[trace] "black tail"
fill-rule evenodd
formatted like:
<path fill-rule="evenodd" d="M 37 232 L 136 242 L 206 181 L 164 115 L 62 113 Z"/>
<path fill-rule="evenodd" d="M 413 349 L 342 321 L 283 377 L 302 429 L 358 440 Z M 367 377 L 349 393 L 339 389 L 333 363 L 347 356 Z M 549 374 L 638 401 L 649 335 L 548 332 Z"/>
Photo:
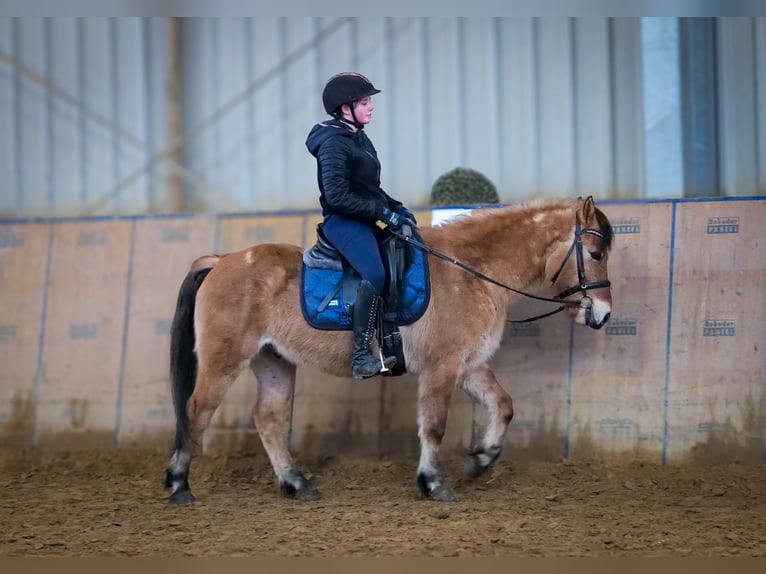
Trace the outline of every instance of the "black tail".
<path fill-rule="evenodd" d="M 187 274 L 179 290 L 176 308 L 171 328 L 170 357 L 170 371 L 171 389 L 176 419 L 176 431 L 173 450 L 180 450 L 185 439 L 189 436 L 188 419 L 186 405 L 194 390 L 197 368 L 197 358 L 194 351 L 195 343 L 194 318 L 196 295 L 202 283 L 213 267 L 196 271 L 192 271 Z"/>

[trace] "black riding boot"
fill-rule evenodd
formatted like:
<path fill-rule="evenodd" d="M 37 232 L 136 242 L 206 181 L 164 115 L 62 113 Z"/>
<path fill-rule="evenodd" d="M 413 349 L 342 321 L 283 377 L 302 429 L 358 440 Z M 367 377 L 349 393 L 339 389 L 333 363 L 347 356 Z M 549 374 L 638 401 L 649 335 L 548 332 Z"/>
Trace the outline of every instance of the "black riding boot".
<path fill-rule="evenodd" d="M 371 344 L 375 329 L 378 309 L 378 298 L 372 285 L 368 280 L 362 280 L 358 287 L 357 294 L 352 313 L 353 331 L 353 352 L 352 375 L 354 379 L 362 379 L 371 377 L 379 373 L 383 367 L 379 358 L 372 355 L 371 350 Z M 392 367 L 396 361 L 396 357 L 387 357 L 384 364 L 387 369 Z"/>

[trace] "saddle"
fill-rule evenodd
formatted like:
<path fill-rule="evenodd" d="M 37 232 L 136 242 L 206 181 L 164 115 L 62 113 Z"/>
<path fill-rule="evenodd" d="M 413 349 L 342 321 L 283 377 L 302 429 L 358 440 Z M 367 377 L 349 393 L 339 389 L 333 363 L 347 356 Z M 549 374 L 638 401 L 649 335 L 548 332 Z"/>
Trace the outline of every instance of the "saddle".
<path fill-rule="evenodd" d="M 430 285 L 426 253 L 393 234 L 388 234 L 379 241 L 379 248 L 386 271 L 387 277 L 378 315 L 377 337 L 383 354 L 397 357 L 397 364 L 390 370 L 382 374 L 390 376 L 400 375 L 406 372 L 399 326 L 413 323 L 424 314 L 430 299 Z M 301 308 L 305 319 L 312 327 L 323 330 L 349 330 L 353 329 L 352 314 L 358 285 L 361 280 L 360 276 L 323 234 L 320 223 L 317 227 L 316 244 L 304 250 L 301 277 Z"/>

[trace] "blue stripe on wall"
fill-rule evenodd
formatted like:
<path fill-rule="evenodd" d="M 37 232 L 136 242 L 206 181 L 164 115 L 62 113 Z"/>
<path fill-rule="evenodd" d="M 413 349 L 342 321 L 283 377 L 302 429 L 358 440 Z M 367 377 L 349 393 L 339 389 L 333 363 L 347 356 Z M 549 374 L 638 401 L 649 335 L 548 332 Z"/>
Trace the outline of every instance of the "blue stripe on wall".
<path fill-rule="evenodd" d="M 30 438 L 30 448 L 34 450 L 37 446 L 38 424 L 38 414 L 40 403 L 44 348 L 46 327 L 48 299 L 52 256 L 52 252 L 54 237 L 54 226 L 51 222 L 49 225 L 49 233 L 46 258 L 42 305 L 40 319 L 40 330 L 38 340 L 38 354 L 34 380 L 34 415 L 32 432 Z"/>
<path fill-rule="evenodd" d="M 570 441 L 571 419 L 570 415 L 571 411 L 572 395 L 572 384 L 573 362 L 574 349 L 575 325 L 574 321 L 570 321 L 569 346 L 569 352 L 567 372 L 566 410 L 566 426 L 563 447 L 563 459 L 568 461 L 570 452 Z"/>
<path fill-rule="evenodd" d="M 124 306 L 124 319 L 117 392 L 116 405 L 116 414 L 115 431 L 113 441 L 114 448 L 118 447 L 122 421 L 122 412 L 123 392 L 125 376 L 125 371 L 126 355 L 130 322 L 130 315 L 132 292 L 132 280 L 134 264 L 134 258 L 136 239 L 136 221 L 134 220 L 131 226 L 131 240 L 129 252 L 129 258 L 126 281 L 126 294 Z"/>
<path fill-rule="evenodd" d="M 668 412 L 670 372 L 671 342 L 672 309 L 674 274 L 674 262 L 676 218 L 677 205 L 673 202 L 670 231 L 669 277 L 666 341 L 665 376 L 663 396 L 663 428 L 662 451 L 662 465 L 666 465 L 667 459 L 668 421 Z"/>

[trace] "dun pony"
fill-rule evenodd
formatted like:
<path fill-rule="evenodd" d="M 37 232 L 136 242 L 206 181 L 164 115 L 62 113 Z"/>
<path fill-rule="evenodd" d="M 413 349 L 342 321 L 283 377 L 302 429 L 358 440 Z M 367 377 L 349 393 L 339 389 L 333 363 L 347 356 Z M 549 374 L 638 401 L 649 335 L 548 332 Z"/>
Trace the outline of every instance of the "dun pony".
<path fill-rule="evenodd" d="M 458 387 L 487 410 L 489 421 L 482 437 L 467 455 L 465 473 L 472 478 L 484 473 L 501 453 L 505 432 L 514 412 L 512 399 L 498 382 L 488 363 L 500 346 L 509 307 L 522 296 L 518 292 L 552 282 L 551 289 L 566 305 L 566 311 L 576 323 L 598 329 L 608 321 L 612 307 L 607 265 L 613 234 L 609 221 L 590 196 L 586 199 L 537 200 L 527 204 L 480 210 L 440 226 L 419 229 L 425 246 L 454 258 L 453 262 L 429 256 L 431 294 L 429 307 L 419 320 L 400 329 L 408 372 L 418 375 L 417 423 L 421 449 L 415 482 L 423 496 L 443 502 L 457 499 L 440 470 L 439 455 L 452 394 Z M 177 422 L 174 449 L 166 474 L 166 486 L 171 489 L 170 502 L 182 504 L 194 501 L 188 479 L 193 452 L 230 385 L 246 367 L 252 370 L 259 386 L 252 418 L 272 465 L 282 494 L 309 501 L 320 498 L 316 487 L 295 464 L 288 449 L 285 427 L 298 365 L 344 378 L 351 375 L 351 331 L 316 331 L 303 318 L 299 298 L 303 248 L 288 244 L 261 244 L 228 254 L 203 256 L 195 260 L 181 286 L 171 332 L 171 382 Z M 454 259 L 474 271 L 469 272 L 454 265 Z"/>

